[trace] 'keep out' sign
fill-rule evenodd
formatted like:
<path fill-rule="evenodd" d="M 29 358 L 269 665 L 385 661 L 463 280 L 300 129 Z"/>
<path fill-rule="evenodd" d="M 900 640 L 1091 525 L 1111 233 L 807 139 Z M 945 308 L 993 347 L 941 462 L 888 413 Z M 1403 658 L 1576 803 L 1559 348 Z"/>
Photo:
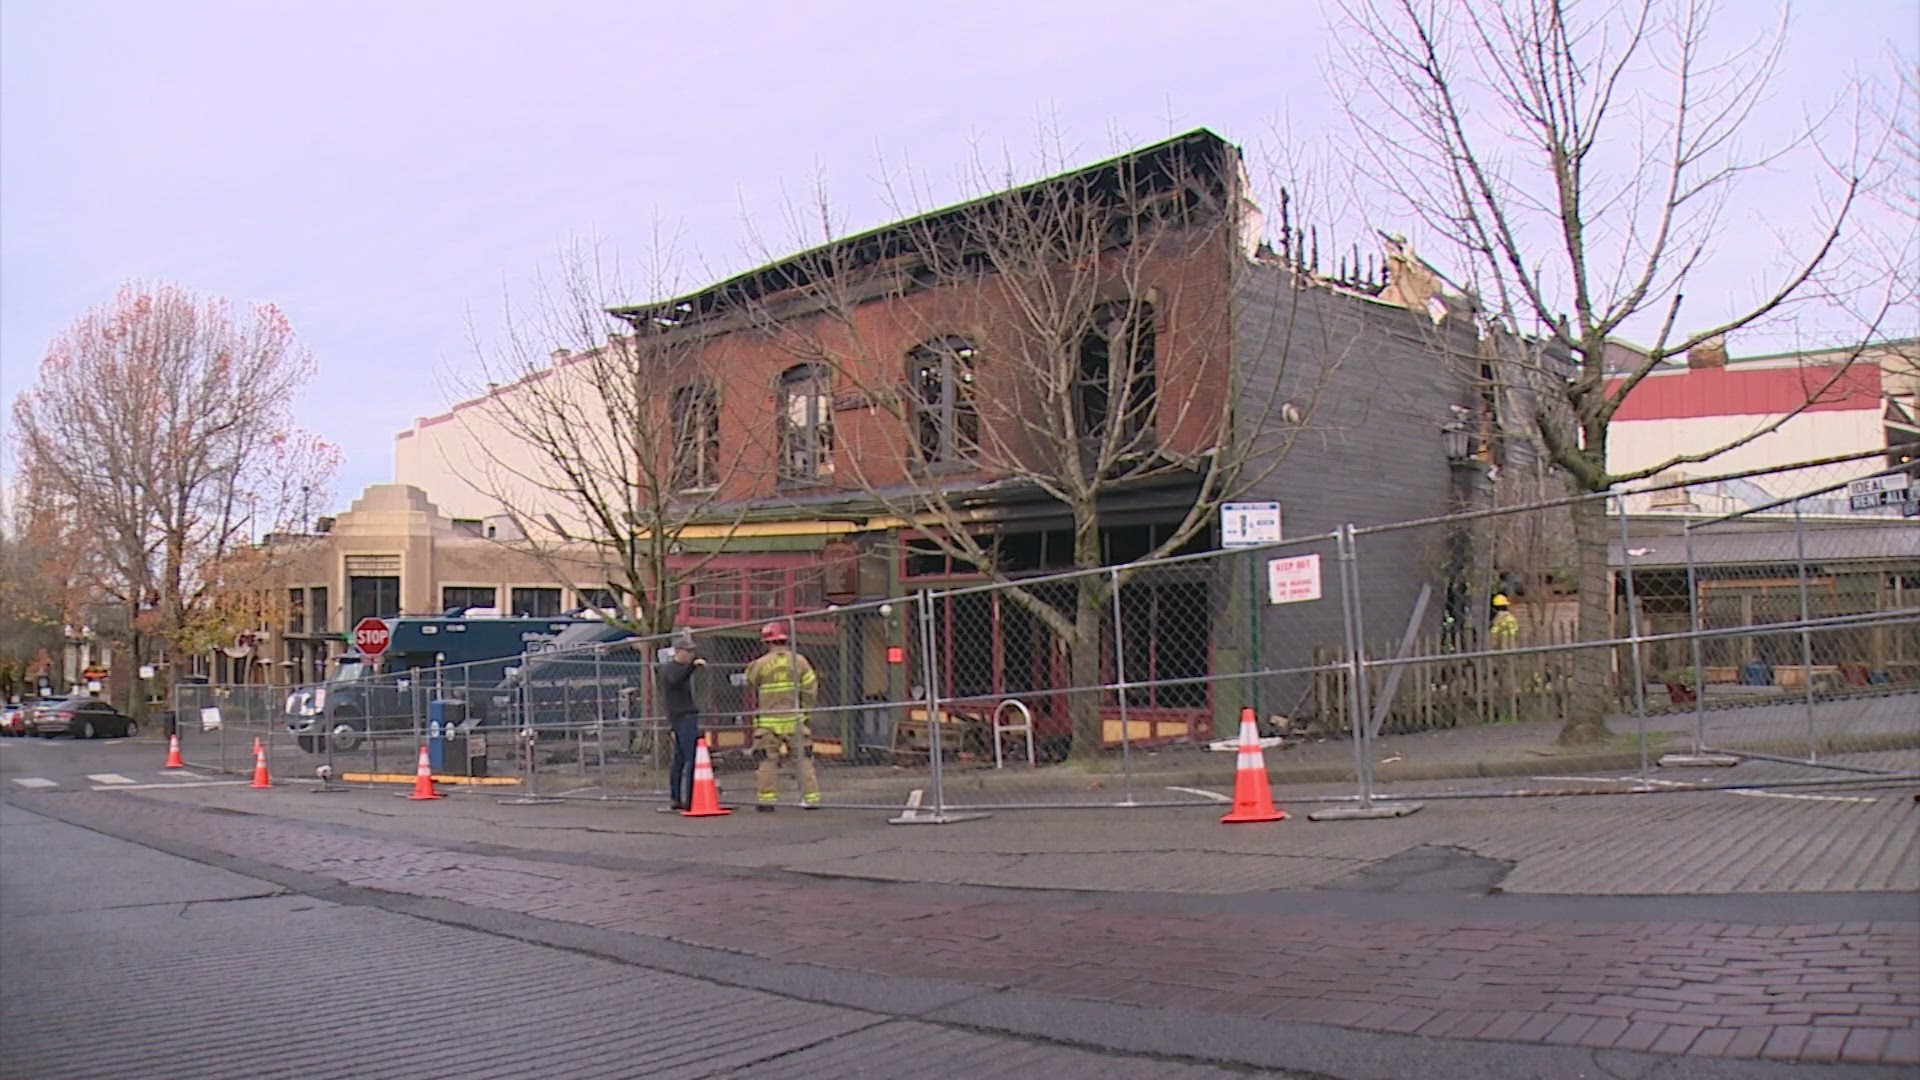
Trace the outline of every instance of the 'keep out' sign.
<path fill-rule="evenodd" d="M 1270 603 L 1276 605 L 1318 600 L 1322 595 L 1321 583 L 1320 554 L 1314 554 L 1268 560 L 1268 574 Z"/>

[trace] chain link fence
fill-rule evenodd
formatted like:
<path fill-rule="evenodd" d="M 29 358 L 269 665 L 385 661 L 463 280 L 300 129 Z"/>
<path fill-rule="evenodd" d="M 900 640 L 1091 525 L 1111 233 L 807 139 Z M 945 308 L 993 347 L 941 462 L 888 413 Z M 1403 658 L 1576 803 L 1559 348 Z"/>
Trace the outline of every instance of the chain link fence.
<path fill-rule="evenodd" d="M 1834 783 L 1853 777 L 1920 775 L 1920 528 L 1904 495 L 1864 509 L 1849 505 L 1848 485 L 1901 490 L 1904 474 L 1862 454 L 1850 460 L 1689 482 L 1667 478 L 1626 492 L 1292 538 L 1272 545 L 987 584 L 929 577 L 894 599 L 787 613 L 752 622 L 701 621 L 702 610 L 740 612 L 739 602 L 692 604 L 687 613 L 699 667 L 693 686 L 723 799 L 738 806 L 760 798 L 759 759 L 775 758 L 771 794 L 784 806 L 804 800 L 799 757 L 808 758 L 825 807 L 955 809 L 1218 804 L 1232 792 L 1239 718 L 1254 716 L 1282 799 L 1372 806 L 1378 800 Z M 258 738 L 276 778 L 327 775 L 331 785 L 408 784 L 422 746 L 448 787 L 514 799 L 666 799 L 672 740 L 656 672 L 671 642 L 603 629 L 598 639 L 485 662 L 387 673 L 342 663 L 325 684 L 289 687 L 180 685 L 174 696 L 188 762 L 245 774 Z M 755 746 L 756 695 L 748 677 L 770 622 L 813 671 L 803 738 Z M 1654 770 L 1717 752 L 1782 766 L 1750 780 Z"/>

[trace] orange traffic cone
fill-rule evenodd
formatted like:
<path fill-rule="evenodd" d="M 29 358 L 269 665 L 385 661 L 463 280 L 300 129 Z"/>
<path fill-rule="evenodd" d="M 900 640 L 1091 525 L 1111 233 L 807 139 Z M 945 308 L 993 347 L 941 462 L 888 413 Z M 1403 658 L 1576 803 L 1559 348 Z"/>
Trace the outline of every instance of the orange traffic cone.
<path fill-rule="evenodd" d="M 432 800 L 446 797 L 435 791 L 428 750 L 423 744 L 419 752 L 414 790 L 409 797 L 410 800 Z"/>
<path fill-rule="evenodd" d="M 169 748 L 164 767 L 168 769 L 179 769 L 185 767 L 180 748 L 179 735 L 176 733 L 170 736 Z"/>
<path fill-rule="evenodd" d="M 1254 712 L 1251 708 L 1242 708 L 1234 800 L 1231 812 L 1220 820 L 1224 823 L 1251 823 L 1283 820 L 1288 815 L 1273 806 L 1270 785 L 1259 740 Z"/>
<path fill-rule="evenodd" d="M 265 749 L 257 737 L 254 742 L 255 765 L 252 780 L 250 787 L 256 789 L 272 788 L 272 784 L 270 779 Z"/>
<path fill-rule="evenodd" d="M 682 816 L 700 817 L 729 815 L 732 811 L 719 805 L 718 793 L 706 740 L 703 736 L 697 740 L 693 779 L 693 789 L 690 809 L 682 811 Z"/>

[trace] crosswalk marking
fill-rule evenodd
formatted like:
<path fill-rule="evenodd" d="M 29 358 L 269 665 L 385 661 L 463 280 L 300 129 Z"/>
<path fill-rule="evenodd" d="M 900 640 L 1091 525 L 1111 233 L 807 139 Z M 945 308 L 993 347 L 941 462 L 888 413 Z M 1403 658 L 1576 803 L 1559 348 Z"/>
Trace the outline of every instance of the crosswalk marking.
<path fill-rule="evenodd" d="M 125 785 L 137 783 L 133 779 L 117 773 L 104 773 L 102 774 L 88 774 L 87 778 L 97 784 L 108 785 Z"/>
<path fill-rule="evenodd" d="M 57 786 L 56 781 L 37 777 L 13 778 L 16 784 L 29 788 L 48 788 Z"/>
<path fill-rule="evenodd" d="M 176 781 L 169 783 L 135 783 L 124 785 L 119 784 L 95 786 L 92 791 L 134 791 L 162 789 L 195 788 L 213 786 L 224 786 L 248 784 L 248 780 L 235 779 L 227 780 Z"/>

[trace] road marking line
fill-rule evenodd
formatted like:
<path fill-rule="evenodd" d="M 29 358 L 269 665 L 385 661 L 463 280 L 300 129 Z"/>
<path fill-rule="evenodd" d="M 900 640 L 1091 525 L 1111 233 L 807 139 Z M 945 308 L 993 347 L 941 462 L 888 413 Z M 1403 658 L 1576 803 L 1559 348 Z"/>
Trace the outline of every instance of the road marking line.
<path fill-rule="evenodd" d="M 193 788 L 197 787 L 239 785 L 249 783 L 246 779 L 162 783 L 138 783 L 123 785 L 106 785 L 92 787 L 93 791 L 128 791 L 158 789 Z"/>
<path fill-rule="evenodd" d="M 1726 793 L 1736 795 L 1810 801 L 1850 803 L 1876 803 L 1877 798 L 1761 791 L 1752 789 L 1728 789 Z"/>
<path fill-rule="evenodd" d="M 203 774 L 199 774 L 188 771 L 181 772 L 160 772 L 155 774 L 170 780 L 181 781 L 203 780 L 210 778 Z"/>
<path fill-rule="evenodd" d="M 14 783 L 29 788 L 49 788 L 57 786 L 57 781 L 35 777 L 28 777 L 24 778 L 15 778 Z"/>
<path fill-rule="evenodd" d="M 106 773 L 104 774 L 88 774 L 87 778 L 97 784 L 108 785 L 130 785 L 137 782 L 132 779 L 118 773 Z"/>
<path fill-rule="evenodd" d="M 1228 797 L 1220 793 L 1196 788 L 1173 786 L 1167 786 L 1167 790 L 1199 796 L 1221 804 L 1229 804 L 1232 800 Z"/>

